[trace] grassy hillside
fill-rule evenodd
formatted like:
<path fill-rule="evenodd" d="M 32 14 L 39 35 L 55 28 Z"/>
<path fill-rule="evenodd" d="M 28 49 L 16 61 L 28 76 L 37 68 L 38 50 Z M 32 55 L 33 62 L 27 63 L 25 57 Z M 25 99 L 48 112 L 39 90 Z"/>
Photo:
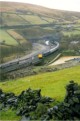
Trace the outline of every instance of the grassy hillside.
<path fill-rule="evenodd" d="M 71 80 L 75 80 L 76 82 L 80 83 L 80 66 L 75 66 L 77 67 L 74 67 L 66 69 L 61 70 L 54 72 L 47 73 L 41 74 L 35 76 L 31 76 L 23 78 L 18 79 L 11 81 L 11 80 L 4 82 L 0 82 L 0 89 L 1 87 L 4 91 L 8 92 L 12 92 L 10 91 L 17 93 L 15 94 L 19 94 L 22 90 L 26 90 L 24 89 L 31 87 L 29 88 L 36 89 L 41 88 L 42 92 L 43 95 L 52 97 L 57 99 L 58 100 L 62 100 L 63 96 L 64 98 L 65 92 L 65 87 L 67 83 Z"/>
<path fill-rule="evenodd" d="M 56 99 L 56 101 L 62 101 L 64 98 L 66 92 L 65 88 L 67 84 L 68 84 L 70 80 L 73 80 L 79 84 L 80 84 L 80 65 L 78 66 L 62 70 L 60 70 L 56 72 L 47 73 L 41 74 L 34 76 L 27 77 L 14 80 L 10 80 L 5 82 L 0 82 L 0 88 L 4 90 L 2 91 L 9 92 L 13 92 L 17 95 L 18 93 L 19 95 L 22 90 L 25 90 L 30 87 L 30 88 L 35 89 L 39 89 L 39 87 L 42 91 L 42 95 L 45 96 L 49 96 Z M 1 111 L 0 114 L 0 120 L 20 120 L 20 117 L 16 116 L 16 112 L 15 111 L 10 109 L 11 110 L 6 111 L 6 110 Z"/>
<path fill-rule="evenodd" d="M 9 2 L 0 2 L 1 3 L 0 10 L 2 14 L 0 14 L 0 24 L 9 26 L 14 25 L 23 25 L 38 24 L 48 24 L 52 23 L 57 24 L 63 24 L 63 23 L 67 24 L 74 23 L 72 24 L 79 23 L 80 25 L 80 13 L 78 12 L 71 12 L 58 10 L 46 8 L 44 7 L 34 5 L 22 3 L 17 3 L 13 2 L 15 3 Z"/>
<path fill-rule="evenodd" d="M 18 56 L 22 56 L 29 50 L 31 50 L 32 44 L 32 42 L 38 42 L 44 43 L 44 40 L 48 39 L 51 41 L 59 41 L 60 45 L 60 49 L 57 51 L 57 55 L 59 51 L 59 53 L 63 53 L 63 55 L 80 55 L 80 13 L 74 12 L 63 11 L 45 8 L 40 6 L 31 5 L 31 4 L 18 3 L 2 2 L 0 1 L 1 6 L 0 7 L 0 32 L 1 36 L 0 37 L 0 61 L 3 62 L 11 60 L 17 57 Z M 80 85 L 80 65 L 77 66 L 53 72 L 48 72 L 41 74 L 43 73 L 33 76 L 29 76 L 22 78 L 13 80 L 9 80 L 2 82 L 0 82 L 0 88 L 4 90 L 2 91 L 9 92 L 14 92 L 17 96 L 23 90 L 28 89 L 26 88 L 39 89 L 39 87 L 42 91 L 42 95 L 45 96 L 49 96 L 56 99 L 58 101 L 62 101 L 65 95 L 65 89 L 66 83 L 67 85 L 70 80 L 74 80 L 74 81 L 79 83 Z M 21 118 L 16 116 L 15 111 L 10 110 L 6 111 L 3 110 L 0 114 L 0 120 L 21 120 L 19 119 Z M 48 57 L 46 63 L 50 58 L 52 59 L 56 56 L 56 52 L 53 56 L 53 54 Z"/>
<path fill-rule="evenodd" d="M 65 48 L 65 43 L 68 45 L 73 46 L 69 44 L 73 41 L 70 38 L 70 42 L 65 41 L 63 42 L 63 36 L 67 36 L 66 35 L 72 38 L 72 34 L 73 36 L 78 35 L 76 36 L 80 35 L 80 13 L 78 12 L 72 12 L 57 10 L 53 9 L 49 9 L 44 7 L 28 4 L 12 2 L 2 2 L 0 1 L 1 6 L 0 7 L 0 31 L 1 35 L 0 40 L 1 53 L 0 62 L 4 62 L 10 60 L 7 58 L 12 58 L 10 59 L 16 58 L 18 54 L 22 53 L 21 56 L 23 56 L 25 52 L 26 51 L 30 50 L 32 46 L 31 47 L 31 42 L 35 42 L 37 41 L 41 42 L 45 39 L 48 39 L 53 41 L 58 40 L 61 44 L 61 49 Z M 79 39 L 78 41 L 78 45 L 75 44 L 74 46 L 73 49 L 66 46 L 67 47 L 66 50 L 71 49 L 71 51 L 78 47 L 80 44 Z M 8 46 L 6 45 L 10 45 L 7 48 L 11 51 L 6 50 L 5 46 Z M 74 52 L 75 55 L 79 55 L 80 53 L 78 52 Z M 15 45 L 15 49 L 11 49 L 13 45 L 14 47 Z M 62 38 L 62 41 L 59 40 L 61 40 Z M 70 54 L 72 54 L 71 52 Z M 75 40 L 76 42 L 76 39 Z M 12 57 L 13 55 L 13 58 Z"/>
<path fill-rule="evenodd" d="M 62 17 L 63 15 L 63 17 L 68 19 L 68 20 L 72 18 L 73 19 L 77 19 L 75 18 L 80 17 L 79 13 L 75 12 L 71 12 L 61 11 L 53 9 L 50 9 L 39 6 L 29 4 L 21 3 L 22 4 L 18 3 L 14 3 L 6 2 L 1 2 L 1 9 L 4 13 L 4 11 L 14 12 L 12 11 L 24 12 L 25 13 L 27 11 L 29 15 L 30 12 L 37 13 L 41 15 L 46 15 L 46 16 L 50 14 L 52 17 L 52 15 L 56 17 Z M 71 15 L 72 13 L 72 17 Z"/>
<path fill-rule="evenodd" d="M 26 39 L 22 36 L 14 31 L 15 30 L 12 30 L 8 29 L 10 30 L 6 29 L 8 30 L 3 29 L 5 30 L 0 29 L 0 63 L 1 63 L 11 60 L 17 57 L 17 55 L 21 56 L 22 55 L 26 52 L 25 51 L 29 49 L 30 50 L 32 46 L 32 45 L 27 39 L 26 37 Z M 13 55 L 13 58 L 12 57 Z"/>

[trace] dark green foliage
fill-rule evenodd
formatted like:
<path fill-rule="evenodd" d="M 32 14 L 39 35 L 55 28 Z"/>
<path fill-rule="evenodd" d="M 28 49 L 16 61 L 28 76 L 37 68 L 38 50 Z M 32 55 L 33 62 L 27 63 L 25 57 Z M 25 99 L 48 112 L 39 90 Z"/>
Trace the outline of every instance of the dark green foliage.
<path fill-rule="evenodd" d="M 44 112 L 47 112 L 47 106 L 41 103 L 38 103 L 35 113 L 38 118 L 39 118 L 46 113 Z"/>
<path fill-rule="evenodd" d="M 30 89 L 25 90 L 27 91 L 22 91 L 20 95 L 17 96 L 16 97 L 14 93 L 4 93 L 0 88 L 0 101 L 1 107 L 0 105 L 0 110 L 3 110 L 5 108 L 11 108 L 17 111 L 17 113 L 16 111 L 17 116 L 25 116 L 26 118 L 33 119 L 37 119 L 35 118 L 39 119 L 46 114 L 47 114 L 47 110 L 50 106 L 52 102 L 53 102 L 55 101 L 51 98 L 47 97 L 43 97 L 41 96 L 41 92 L 40 88 L 39 90 L 33 90 L 29 88 Z"/>
<path fill-rule="evenodd" d="M 66 88 L 67 93 L 65 98 L 63 102 L 59 103 L 56 107 L 55 105 L 52 109 L 49 109 L 49 113 L 52 117 L 53 114 L 55 117 L 55 119 L 64 120 L 80 120 L 80 86 L 76 83 L 73 82 L 75 81 L 70 81 L 70 84 L 67 85 Z"/>
<path fill-rule="evenodd" d="M 54 103 L 55 103 L 53 99 L 48 97 L 44 97 L 41 95 L 41 91 L 40 89 L 38 90 L 34 90 L 30 89 L 30 88 L 25 91 L 22 91 L 20 95 L 16 96 L 15 95 L 14 93 L 4 93 L 0 88 L 0 112 L 2 109 L 2 112 L 4 108 L 9 108 L 7 109 L 11 108 L 17 111 L 17 113 L 16 111 L 17 116 L 22 116 L 22 119 L 35 120 L 40 120 L 44 121 L 56 119 L 54 120 L 80 120 L 80 86 L 76 83 L 74 81 L 70 81 L 70 82 L 66 87 L 66 95 L 63 102 L 59 103 L 53 107 Z"/>
<path fill-rule="evenodd" d="M 80 35 L 78 34 L 79 35 L 75 35 L 67 36 L 69 35 L 65 36 L 62 36 L 60 43 L 60 47 L 62 51 L 62 54 L 65 55 L 80 55 L 79 49 L 80 47 Z"/>

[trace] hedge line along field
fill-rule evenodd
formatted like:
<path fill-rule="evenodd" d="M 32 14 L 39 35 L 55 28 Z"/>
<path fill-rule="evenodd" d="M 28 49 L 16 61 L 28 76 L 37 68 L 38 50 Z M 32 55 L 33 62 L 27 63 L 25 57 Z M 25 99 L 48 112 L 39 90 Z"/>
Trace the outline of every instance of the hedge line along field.
<path fill-rule="evenodd" d="M 0 28 L 0 35 L 1 33 L 0 39 L 0 43 L 3 43 L 4 41 L 4 44 L 11 45 L 15 46 L 18 45 L 17 41 L 13 38 L 4 30 L 1 30 Z"/>
<path fill-rule="evenodd" d="M 15 94 L 19 94 L 22 90 L 26 90 L 26 88 L 30 88 L 29 87 L 33 89 L 39 89 L 39 87 L 42 91 L 42 95 L 45 96 L 49 96 L 56 99 L 56 100 L 60 101 L 64 98 L 65 94 L 65 89 L 66 83 L 67 85 L 70 80 L 74 80 L 76 82 L 80 84 L 80 65 L 78 66 L 77 66 L 66 69 L 61 70 L 54 72 L 47 73 L 35 75 L 36 76 L 30 76 L 14 80 L 10 80 L 5 82 L 0 82 L 0 88 L 4 90 L 6 92 L 14 92 Z"/>

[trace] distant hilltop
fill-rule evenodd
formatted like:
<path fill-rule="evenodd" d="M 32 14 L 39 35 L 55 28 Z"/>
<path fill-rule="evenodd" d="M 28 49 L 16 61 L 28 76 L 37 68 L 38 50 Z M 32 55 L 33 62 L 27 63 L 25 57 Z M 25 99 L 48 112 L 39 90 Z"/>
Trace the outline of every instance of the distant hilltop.
<path fill-rule="evenodd" d="M 4 2 L 0 1 L 1 6 L 0 7 L 0 12 L 13 12 L 11 11 L 17 12 L 15 11 L 19 10 L 17 11 L 22 10 L 25 12 L 26 11 L 30 11 L 34 13 L 36 13 L 42 15 L 48 15 L 52 17 L 52 15 L 56 17 L 57 17 L 61 16 L 60 17 L 65 16 L 65 14 L 69 16 L 71 16 L 75 15 L 80 17 L 80 12 L 72 12 L 61 10 L 51 9 L 36 5 L 29 4 L 25 3 L 9 2 Z"/>

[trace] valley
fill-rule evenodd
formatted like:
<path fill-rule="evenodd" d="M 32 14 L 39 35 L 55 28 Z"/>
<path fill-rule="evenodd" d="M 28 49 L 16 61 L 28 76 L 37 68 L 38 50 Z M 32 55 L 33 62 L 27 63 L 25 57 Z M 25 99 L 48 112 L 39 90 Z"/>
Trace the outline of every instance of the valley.
<path fill-rule="evenodd" d="M 63 101 L 67 92 L 66 92 L 65 88 L 69 81 L 74 80 L 74 82 L 79 84 L 80 86 L 80 12 L 65 11 L 61 10 L 51 9 L 43 7 L 30 4 L 11 2 L 2 2 L 0 1 L 1 6 L 0 7 L 0 101 L 3 101 L 7 95 L 14 93 L 15 96 L 8 100 L 13 104 L 17 100 L 13 100 L 24 90 L 30 90 L 32 93 L 30 98 L 33 97 L 34 90 L 36 90 L 40 89 L 41 91 L 41 99 L 39 96 L 38 99 L 42 101 L 44 106 L 46 107 L 47 106 L 46 110 L 55 106 Z M 21 121 L 22 117 L 23 117 L 24 120 L 24 114 L 21 116 L 16 115 L 17 109 L 18 108 L 14 109 L 13 107 L 8 107 L 6 103 L 4 105 L 0 102 L 0 120 L 16 120 Z M 43 107 L 41 102 L 37 102 L 37 98 L 35 98 L 35 100 L 30 99 L 28 102 L 33 104 L 28 106 L 28 109 L 35 106 L 35 101 L 36 99 L 37 108 L 35 108 L 35 111 L 30 111 L 30 116 L 26 112 L 26 117 L 28 117 L 28 119 L 31 115 L 34 121 L 33 113 L 34 114 L 35 112 L 35 116 L 41 115 L 38 113 L 43 113 Z M 44 104 L 45 100 L 44 99 L 48 100 L 48 96 L 55 100 L 54 103 L 49 104 L 48 106 L 47 100 Z M 74 102 L 73 101 L 77 103 L 78 99 L 74 97 L 74 100 L 72 97 L 71 101 Z M 63 104 L 67 107 L 68 107 L 68 103 L 72 103 L 70 102 L 66 103 Z M 1 89 L 2 89 L 4 93 L 2 95 Z M 30 96 L 30 95 L 27 95 L 26 99 Z M 21 104 L 26 105 L 21 102 L 20 107 L 21 108 Z M 41 117 L 36 118 L 41 120 Z M 77 94 L 80 96 L 80 93 Z M 80 99 L 79 101 L 78 103 L 80 103 Z M 54 120 L 54 116 L 53 114 L 53 118 Z M 4 107 L 6 105 L 7 107 Z M 42 107 L 37 107 L 40 106 Z M 45 114 L 45 109 L 44 112 Z"/>
<path fill-rule="evenodd" d="M 68 35 L 71 39 L 73 34 L 73 36 L 78 35 L 79 37 L 80 32 L 79 27 L 80 29 L 80 17 L 79 13 L 73 12 L 69 12 L 56 10 L 52 10 L 38 6 L 40 7 L 35 7 L 35 5 L 13 3 L 14 5 L 13 7 L 11 3 L 1 2 L 1 6 L 0 23 L 0 31 L 1 35 L 0 39 L 1 57 L 0 62 L 3 63 L 8 61 L 9 60 L 15 59 L 18 56 L 22 56 L 30 50 L 31 50 L 32 42 L 40 41 L 42 42 L 45 38 L 45 40 L 49 39 L 51 41 L 59 41 L 60 44 L 61 42 L 61 46 L 64 46 L 65 43 L 63 42 L 61 41 L 65 38 L 62 36 L 65 36 L 67 38 Z M 71 52 L 70 53 L 73 53 L 77 55 L 76 52 L 79 56 L 79 52 L 73 51 L 75 52 L 72 52 L 74 49 L 70 48 Z M 71 47 L 73 46 L 77 46 L 76 44 L 74 45 L 72 43 Z M 18 9 L 17 10 L 17 5 L 20 8 Z M 72 42 L 71 40 L 69 43 Z M 80 43 L 80 41 L 77 42 Z M 67 44 L 68 44 L 68 42 L 66 43 Z M 80 44 L 77 45 L 79 46 Z M 69 50 L 68 47 L 67 49 Z M 7 52 L 6 50 L 7 48 Z M 63 53 L 65 53 L 64 51 Z M 5 7 L 6 6 L 8 7 Z"/>

